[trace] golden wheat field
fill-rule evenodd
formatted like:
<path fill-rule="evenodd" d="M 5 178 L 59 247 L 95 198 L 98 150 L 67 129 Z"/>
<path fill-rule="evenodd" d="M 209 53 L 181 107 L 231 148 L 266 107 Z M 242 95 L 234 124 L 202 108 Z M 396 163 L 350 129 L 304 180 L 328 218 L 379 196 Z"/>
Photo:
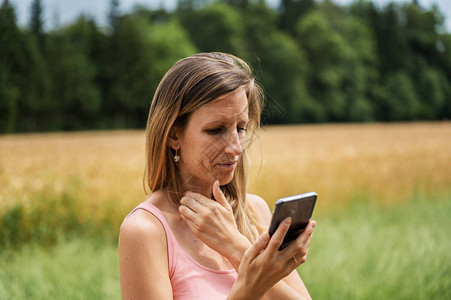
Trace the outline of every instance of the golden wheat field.
<path fill-rule="evenodd" d="M 271 207 L 278 197 L 315 190 L 319 195 L 317 205 L 326 211 L 355 199 L 380 202 L 386 204 L 404 201 L 416 193 L 429 196 L 451 192 L 451 122 L 434 123 L 279 126 L 264 127 L 251 144 L 251 170 L 250 191 L 264 197 Z M 58 197 L 67 192 L 76 197 L 77 216 L 82 219 L 86 216 L 103 218 L 106 210 L 118 223 L 129 210 L 145 198 L 142 181 L 144 166 L 144 131 L 106 131 L 100 132 L 33 134 L 0 136 L 0 212 L 19 202 L 26 207 L 47 197 Z"/>

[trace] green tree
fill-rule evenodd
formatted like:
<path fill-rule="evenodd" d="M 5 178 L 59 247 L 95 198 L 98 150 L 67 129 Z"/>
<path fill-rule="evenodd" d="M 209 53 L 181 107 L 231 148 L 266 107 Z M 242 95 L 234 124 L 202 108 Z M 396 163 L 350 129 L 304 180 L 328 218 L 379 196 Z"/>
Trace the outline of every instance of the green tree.
<path fill-rule="evenodd" d="M 345 118 L 348 121 L 373 121 L 375 116 L 371 98 L 371 91 L 378 80 L 378 64 L 374 39 L 370 30 L 361 20 L 353 17 L 348 17 L 343 20 L 342 36 L 346 39 L 349 49 L 342 65 L 343 79 L 341 89 L 345 95 L 347 105 L 346 110 L 347 112 Z"/>
<path fill-rule="evenodd" d="M 97 122 L 99 118 L 101 105 L 101 94 L 96 82 L 98 71 L 96 64 L 92 59 L 93 48 L 93 40 L 99 34 L 95 22 L 83 16 L 80 16 L 75 23 L 52 34 L 50 52 L 52 60 L 53 95 L 53 99 L 58 99 L 56 104 L 58 108 L 54 118 L 60 129 L 68 130 L 93 128 L 98 126 Z"/>
<path fill-rule="evenodd" d="M 31 11 L 31 18 L 29 24 L 29 31 L 31 34 L 37 41 L 38 46 L 41 52 L 45 50 L 45 35 L 44 24 L 43 11 L 44 9 L 41 0 L 33 0 L 30 11 Z"/>
<path fill-rule="evenodd" d="M 150 73 L 150 79 L 149 83 L 151 95 L 153 98 L 153 93 L 156 89 L 159 82 L 167 71 L 175 62 L 198 51 L 193 43 L 189 40 L 187 32 L 183 28 L 176 20 L 170 20 L 172 21 L 162 24 L 155 24 L 154 26 L 148 27 L 145 33 L 145 38 L 146 42 L 149 47 Z M 144 107 L 147 109 L 150 104 L 151 98 L 146 98 L 144 102 Z"/>
<path fill-rule="evenodd" d="M 20 123 L 24 130 L 31 131 L 52 130 L 52 116 L 54 115 L 55 103 L 51 97 L 51 90 L 52 86 L 48 63 L 46 39 L 47 37 L 44 31 L 42 18 L 43 10 L 40 0 L 35 0 L 32 4 L 31 9 L 32 13 L 31 15 L 28 36 L 25 40 L 24 49 L 24 58 L 27 66 L 27 70 L 23 75 L 23 80 L 22 109 L 23 121 Z"/>
<path fill-rule="evenodd" d="M 391 74 L 385 78 L 386 95 L 382 100 L 384 101 L 379 104 L 379 115 L 385 115 L 386 120 L 393 121 L 399 120 L 406 121 L 415 120 L 421 109 L 417 94 L 416 94 L 413 82 L 409 76 L 405 71 L 399 71 Z"/>
<path fill-rule="evenodd" d="M 412 78 L 421 104 L 421 109 L 416 117 L 430 120 L 440 118 L 445 107 L 446 91 L 451 85 L 442 85 L 442 78 L 445 65 L 442 64 L 443 60 L 441 58 L 444 53 L 439 46 L 441 41 L 441 33 L 437 31 L 444 26 L 444 18 L 435 6 L 429 12 L 414 4 L 405 4 L 401 7 L 406 17 L 406 31 L 407 41 L 411 53 L 408 71 Z"/>
<path fill-rule="evenodd" d="M 120 8 L 120 4 L 119 0 L 110 0 L 110 5 L 108 15 L 108 19 L 110 27 L 113 31 L 116 29 L 120 20 L 120 11 L 119 6 Z"/>
<path fill-rule="evenodd" d="M 428 65 L 437 65 L 438 59 L 441 55 L 439 48 L 436 46 L 440 38 L 440 33 L 437 31 L 444 26 L 444 18 L 435 5 L 431 10 L 427 11 L 415 4 L 411 3 L 406 3 L 400 8 L 405 17 L 405 28 L 406 38 L 410 51 L 416 55 L 423 57 Z"/>
<path fill-rule="evenodd" d="M 417 89 L 419 98 L 421 105 L 420 111 L 418 113 L 418 117 L 422 119 L 433 120 L 437 119 L 442 117 L 442 113 L 446 108 L 446 92 L 449 87 L 449 84 L 445 84 L 447 81 L 443 74 L 438 70 L 434 68 L 430 67 L 425 67 L 420 78 Z"/>
<path fill-rule="evenodd" d="M 308 84 L 310 92 L 313 98 L 320 102 L 324 110 L 321 115 L 316 115 L 317 121 L 342 121 L 346 113 L 346 97 L 340 89 L 344 79 L 342 71 L 343 65 L 349 52 L 345 39 L 333 28 L 322 13 L 318 11 L 314 11 L 301 19 L 296 28 L 299 45 L 304 49 L 307 54 L 307 58 L 311 65 Z"/>
<path fill-rule="evenodd" d="M 359 19 L 348 15 L 339 7 L 327 1 L 318 6 L 318 9 L 304 16 L 296 25 L 296 36 L 300 47 L 306 51 L 311 66 L 308 78 L 308 85 L 310 93 L 323 109 L 323 114 L 317 116 L 317 121 L 372 121 L 374 117 L 374 110 L 370 98 L 372 86 L 378 77 L 377 60 L 375 46 L 371 32 L 366 25 Z"/>
<path fill-rule="evenodd" d="M 282 30 L 287 32 L 291 34 L 295 34 L 295 27 L 300 18 L 315 8 L 315 0 L 281 0 L 279 6 L 279 26 Z"/>
<path fill-rule="evenodd" d="M 205 5 L 208 0 L 177 0 L 177 10 L 180 11 L 190 11 L 199 9 Z"/>
<path fill-rule="evenodd" d="M 25 40 L 25 59 L 27 66 L 27 71 L 23 75 L 23 93 L 22 95 L 23 105 L 21 110 L 23 130 L 30 131 L 35 131 L 52 130 L 52 124 L 56 103 L 51 97 L 52 82 L 47 62 L 41 52 L 35 39 L 29 38 Z"/>
<path fill-rule="evenodd" d="M 379 24 L 379 31 L 377 35 L 379 56 L 381 63 L 381 75 L 385 76 L 398 70 L 407 69 L 409 64 L 409 56 L 410 54 L 406 38 L 405 30 L 402 25 L 402 21 L 400 18 L 401 13 L 399 9 L 399 5 L 390 2 L 383 10 L 380 15 Z"/>
<path fill-rule="evenodd" d="M 247 0 L 222 0 L 222 2 L 226 3 L 232 6 L 242 9 L 246 9 L 251 1 Z M 259 0 L 261 5 L 262 0 Z"/>
<path fill-rule="evenodd" d="M 438 65 L 442 66 L 441 71 L 441 83 L 445 97 L 445 103 L 444 108 L 439 115 L 439 119 L 451 119 L 451 33 L 444 33 L 440 35 L 437 45 L 441 54 L 439 58 Z"/>
<path fill-rule="evenodd" d="M 249 54 L 247 59 L 258 73 L 260 79 L 265 90 L 266 103 L 263 118 L 266 123 L 307 122 L 312 121 L 310 117 L 311 112 L 317 109 L 314 102 L 312 102 L 307 90 L 305 82 L 305 77 L 308 67 L 308 63 L 303 52 L 297 46 L 293 38 L 288 35 L 277 30 L 277 14 L 263 3 L 250 4 L 242 17 L 246 28 L 245 35 L 245 41 L 246 49 Z"/>
<path fill-rule="evenodd" d="M 243 56 L 244 52 L 243 45 L 243 35 L 244 31 L 242 19 L 237 9 L 223 2 L 215 2 L 205 6 L 198 10 L 179 11 L 178 15 L 182 25 L 188 31 L 190 38 L 200 51 L 210 52 L 213 51 L 227 52 L 239 56 Z"/>
<path fill-rule="evenodd" d="M 17 126 L 19 114 L 22 80 L 22 74 L 24 73 L 26 66 L 24 59 L 24 35 L 18 27 L 16 21 L 16 17 L 14 8 L 8 0 L 4 0 L 0 8 L 0 132 L 13 132 L 17 130 Z"/>
<path fill-rule="evenodd" d="M 110 39 L 110 60 L 106 62 L 109 67 L 109 82 L 106 106 L 107 110 L 114 118 L 114 127 L 132 127 L 141 126 L 145 121 L 147 113 L 155 88 L 168 68 L 179 59 L 192 54 L 196 52 L 195 48 L 190 42 L 183 28 L 173 21 L 167 23 L 151 24 L 149 20 L 132 15 L 124 15 L 120 20 Z"/>

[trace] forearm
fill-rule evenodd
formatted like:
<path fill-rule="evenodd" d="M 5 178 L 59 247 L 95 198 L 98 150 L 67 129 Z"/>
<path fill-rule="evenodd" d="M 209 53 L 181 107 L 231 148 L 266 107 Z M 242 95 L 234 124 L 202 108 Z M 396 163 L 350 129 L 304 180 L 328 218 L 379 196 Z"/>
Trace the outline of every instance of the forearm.
<path fill-rule="evenodd" d="M 242 278 L 238 278 L 233 285 L 226 299 L 227 300 L 246 300 L 251 298 L 256 300 L 260 298 L 261 297 L 256 297 L 255 293 L 253 296 L 252 292 L 241 279 Z"/>
<path fill-rule="evenodd" d="M 289 300 L 287 299 L 306 300 L 311 300 L 311 298 L 307 291 L 306 292 L 301 294 L 297 291 L 292 288 L 292 287 L 282 280 L 281 280 L 277 283 L 265 293 L 265 294 L 261 299 L 263 300 L 278 299 L 282 300 L 283 299 Z"/>
<path fill-rule="evenodd" d="M 233 286 L 226 300 L 232 300 L 251 299 L 249 298 L 256 299 L 268 300 L 275 299 L 286 299 L 307 300 L 311 300 L 310 296 L 306 297 L 303 296 L 298 293 L 282 280 L 277 283 L 271 288 L 262 296 L 258 295 L 258 293 L 251 291 L 251 287 L 245 284 L 238 279 Z"/>
<path fill-rule="evenodd" d="M 230 247 L 224 247 L 224 252 L 223 256 L 227 257 L 227 258 L 232 265 L 234 269 L 238 272 L 238 269 L 245 252 L 252 245 L 248 239 L 242 235 L 238 236 L 235 240 L 234 238 L 234 243 L 229 243 Z"/>

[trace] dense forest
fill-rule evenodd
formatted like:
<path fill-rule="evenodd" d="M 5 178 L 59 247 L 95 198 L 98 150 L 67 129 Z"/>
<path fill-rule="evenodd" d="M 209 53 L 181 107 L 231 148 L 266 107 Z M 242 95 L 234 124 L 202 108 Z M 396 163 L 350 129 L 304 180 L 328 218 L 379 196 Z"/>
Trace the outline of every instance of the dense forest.
<path fill-rule="evenodd" d="M 32 0 L 31 13 L 27 26 L 19 26 L 13 1 L 3 0 L 0 9 L 0 133 L 144 127 L 149 106 L 157 84 L 167 69 L 179 59 L 197 52 L 220 51 L 234 54 L 248 61 L 265 89 L 266 105 L 263 119 L 266 124 L 283 123 L 354 122 L 429 120 L 449 120 L 451 116 L 451 35 L 444 26 L 444 17 L 436 6 L 426 10 L 415 1 L 378 6 L 369 1 L 357 1 L 346 6 L 339 5 L 329 0 L 281 0 L 278 7 L 270 7 L 262 0 L 178 0 L 176 8 L 172 10 L 137 7 L 128 12 L 121 12 L 119 0 L 111 0 L 108 15 L 108 24 L 100 26 L 92 17 L 81 15 L 74 22 L 49 29 L 43 17 L 44 6 L 40 0 Z"/>

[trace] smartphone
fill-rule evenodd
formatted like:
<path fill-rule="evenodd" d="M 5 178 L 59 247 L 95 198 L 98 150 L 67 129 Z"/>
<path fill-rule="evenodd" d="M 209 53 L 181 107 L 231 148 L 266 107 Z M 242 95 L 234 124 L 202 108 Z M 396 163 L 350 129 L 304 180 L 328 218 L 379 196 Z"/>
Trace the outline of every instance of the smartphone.
<path fill-rule="evenodd" d="M 303 232 L 309 221 L 312 215 L 316 200 L 318 195 L 314 192 L 307 193 L 281 198 L 276 202 L 270 225 L 268 232 L 272 236 L 280 224 L 285 218 L 290 217 L 292 219 L 290 227 L 284 239 L 282 244 L 278 250 L 282 250 L 298 237 Z"/>

